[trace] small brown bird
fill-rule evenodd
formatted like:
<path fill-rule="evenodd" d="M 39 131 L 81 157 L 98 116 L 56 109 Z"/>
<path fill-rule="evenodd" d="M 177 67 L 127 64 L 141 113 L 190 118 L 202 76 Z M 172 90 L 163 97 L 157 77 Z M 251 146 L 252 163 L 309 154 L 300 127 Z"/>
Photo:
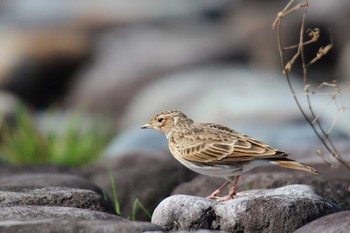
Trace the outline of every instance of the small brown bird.
<path fill-rule="evenodd" d="M 288 154 L 282 151 L 273 148 L 261 142 L 243 134 L 221 125 L 212 123 L 196 123 L 180 111 L 175 110 L 171 111 L 164 111 L 154 116 L 149 123 L 143 126 L 142 129 L 149 128 L 155 129 L 163 133 L 167 138 L 170 151 L 175 158 L 181 163 L 190 169 L 198 173 L 209 176 L 222 177 L 226 179 L 225 183 L 206 198 L 224 201 L 231 199 L 236 195 L 235 191 L 240 175 L 251 169 L 259 166 L 275 164 L 283 167 L 300 170 L 315 174 L 319 174 L 315 169 L 311 167 L 288 158 Z M 233 183 L 228 195 L 224 197 L 216 196 L 231 183 Z"/>

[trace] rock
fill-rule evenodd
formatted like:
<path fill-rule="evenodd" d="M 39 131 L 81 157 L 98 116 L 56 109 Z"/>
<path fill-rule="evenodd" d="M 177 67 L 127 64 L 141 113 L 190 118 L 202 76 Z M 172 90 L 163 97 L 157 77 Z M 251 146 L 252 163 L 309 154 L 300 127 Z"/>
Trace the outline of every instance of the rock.
<path fill-rule="evenodd" d="M 242 55 L 245 59 L 246 64 L 249 64 L 249 69 L 272 70 L 280 71 L 281 70 L 276 38 L 276 34 L 271 29 L 274 18 L 279 11 L 282 10 L 285 4 L 284 2 L 268 1 L 260 2 L 262 1 L 241 1 L 236 7 L 229 11 L 225 18 L 230 36 L 232 38 L 239 38 L 240 43 L 239 45 Z M 256 9 L 260 9 L 257 13 Z"/>
<path fill-rule="evenodd" d="M 279 188 L 268 190 L 252 190 L 244 192 L 242 196 L 226 202 L 221 202 L 193 196 L 179 195 L 171 196 L 160 203 L 155 210 L 152 217 L 152 223 L 162 226 L 166 230 L 220 229 L 230 232 L 292 232 L 300 227 L 313 220 L 321 217 L 325 215 L 340 211 L 340 207 L 333 203 L 319 196 L 310 186 L 302 185 L 290 185 Z"/>
<path fill-rule="evenodd" d="M 180 20 L 185 18 L 186 22 L 190 19 L 197 18 L 202 15 L 225 12 L 229 6 L 237 1 L 217 0 L 215 2 L 178 0 L 176 2 L 172 1 L 144 0 L 143 2 L 135 3 L 127 0 L 109 1 L 77 1 L 73 2 L 64 0 L 50 4 L 47 2 L 38 2 L 35 0 L 27 0 L 25 4 L 19 0 L 6 0 L 1 9 L 2 20 L 6 22 L 13 21 L 20 25 L 39 25 L 59 27 L 66 27 L 80 29 L 103 27 L 103 29 L 112 25 L 127 24 L 133 24 L 158 21 L 162 22 L 170 20 Z M 46 9 L 45 13 L 39 9 Z"/>
<path fill-rule="evenodd" d="M 103 196 L 94 192 L 89 190 L 69 188 L 59 187 L 44 187 L 46 188 L 25 187 L 0 187 L 0 207 L 17 206 L 31 205 L 40 206 L 52 206 L 69 207 L 73 207 L 92 210 L 105 212 L 115 214 L 115 212 L 111 204 L 103 198 Z"/>
<path fill-rule="evenodd" d="M 295 171 L 274 166 L 257 168 L 242 175 L 237 187 L 237 193 L 243 190 L 260 189 L 267 189 L 280 187 L 285 185 L 296 184 L 304 184 L 312 186 L 317 193 L 321 196 L 332 199 L 336 203 L 342 208 L 345 209 L 350 210 L 350 198 L 348 190 L 350 182 L 350 178 L 343 175 L 349 172 L 346 168 L 331 168 L 326 165 L 313 165 L 322 175 L 314 175 L 299 171 Z M 172 194 L 183 194 L 200 196 L 204 197 L 209 195 L 213 191 L 219 187 L 225 181 L 222 179 L 199 175 L 189 182 L 181 184 L 174 190 Z"/>
<path fill-rule="evenodd" d="M 138 198 L 148 211 L 151 213 L 161 200 L 170 195 L 174 188 L 181 183 L 192 179 L 196 174 L 180 164 L 167 152 L 156 150 L 148 150 L 143 151 L 136 151 L 116 157 L 118 158 L 101 160 L 98 164 L 94 164 L 82 169 L 82 175 L 93 182 L 97 184 L 107 193 L 109 197 L 113 197 L 111 181 L 107 167 L 111 167 L 112 172 L 115 180 L 118 198 L 121 206 L 121 216 L 130 216 L 134 201 Z M 136 214 L 137 219 L 144 220 L 150 220 L 142 211 L 138 210 Z"/>
<path fill-rule="evenodd" d="M 236 48 L 236 41 L 227 37 L 224 29 L 214 24 L 192 23 L 182 24 L 161 24 L 155 25 L 149 24 L 142 26 L 127 27 L 122 29 L 111 30 L 102 34 L 97 38 L 95 63 L 88 67 L 79 74 L 76 80 L 66 98 L 66 106 L 75 109 L 81 108 L 90 111 L 107 114 L 119 118 L 135 95 L 139 91 L 148 83 L 153 80 L 160 80 L 164 74 L 172 72 L 180 68 L 202 63 L 209 60 L 227 56 Z"/>
<path fill-rule="evenodd" d="M 350 211 L 344 211 L 332 214 L 331 214 L 315 220 L 303 226 L 293 233 L 320 233 L 318 232 L 327 233 L 345 233 L 349 232 L 350 226 Z"/>
<path fill-rule="evenodd" d="M 2 186 L 3 187 L 59 187 L 63 187 L 81 189 L 91 190 L 103 196 L 102 190 L 97 186 L 91 182 L 81 177 L 75 175 L 54 173 L 35 173 L 37 174 L 29 173 L 21 173 L 23 174 L 6 175 L 0 176 L 0 190 Z"/>
<path fill-rule="evenodd" d="M 21 232 L 32 233 L 44 233 L 48 232 L 53 233 L 77 233 L 75 232 L 93 233 L 97 232 L 102 233 L 139 233 L 147 231 L 150 232 L 159 231 L 163 229 L 156 225 L 146 222 L 130 222 L 115 220 L 81 220 L 65 218 L 57 218 L 41 219 L 36 219 L 14 220 L 0 221 L 0 232 L 13 233 Z"/>
<path fill-rule="evenodd" d="M 0 163 L 0 175 L 22 174 L 27 174 L 25 175 L 36 173 L 45 173 L 45 175 L 51 174 L 54 173 L 58 173 L 63 174 L 61 173 L 70 174 L 77 174 L 76 168 L 73 168 L 65 166 L 60 165 L 48 164 L 38 164 L 18 165 L 13 165 Z"/>
<path fill-rule="evenodd" d="M 16 220 L 36 218 L 42 219 L 55 218 L 59 218 L 63 217 L 72 219 L 93 220 L 107 220 L 122 221 L 126 221 L 126 219 L 114 214 L 107 213 L 85 209 L 71 207 L 51 206 L 32 206 L 26 205 L 28 206 L 20 206 L 0 207 L 0 220 Z"/>
<path fill-rule="evenodd" d="M 228 233 L 227 231 L 223 231 L 211 230 L 202 229 L 200 230 L 188 231 L 184 230 L 174 231 L 170 231 L 173 233 Z M 166 233 L 169 231 L 156 231 L 158 232 L 153 232 L 156 233 Z M 147 233 L 146 231 L 145 233 Z"/>
<path fill-rule="evenodd" d="M 31 28 L 1 27 L 0 32 L 0 49 L 3 55 L 0 64 L 0 88 L 7 90 L 15 94 L 33 106 L 42 108 L 51 105 L 59 100 L 66 91 L 68 85 L 72 80 L 74 74 L 87 58 L 89 54 L 89 49 L 90 43 L 86 33 L 69 29 L 48 28 L 44 27 L 40 28 Z"/>

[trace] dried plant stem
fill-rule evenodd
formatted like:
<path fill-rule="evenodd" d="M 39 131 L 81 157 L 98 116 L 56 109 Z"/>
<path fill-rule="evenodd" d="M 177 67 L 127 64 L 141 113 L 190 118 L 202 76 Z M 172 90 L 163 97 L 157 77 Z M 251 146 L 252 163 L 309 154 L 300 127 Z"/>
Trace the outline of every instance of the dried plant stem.
<path fill-rule="evenodd" d="M 294 99 L 301 113 L 316 135 L 323 145 L 339 163 L 350 170 L 350 165 L 343 159 L 332 141 L 329 137 L 329 133 L 336 123 L 340 110 L 338 110 L 338 114 L 327 131 L 324 129 L 319 120 L 319 115 L 322 113 L 316 114 L 312 106 L 311 95 L 309 82 L 308 75 L 308 67 L 316 62 L 328 53 L 331 49 L 333 47 L 332 42 L 324 48 L 320 48 L 315 58 L 308 63 L 306 61 L 304 53 L 304 47 L 317 41 L 320 35 L 318 29 L 308 30 L 310 39 L 304 43 L 305 22 L 308 6 L 309 6 L 308 1 L 300 3 L 293 7 L 292 6 L 295 0 L 290 0 L 284 9 L 278 13 L 273 25 L 273 29 L 275 29 L 277 33 L 277 41 L 282 69 Z M 282 43 L 281 26 L 283 17 L 300 9 L 304 9 L 302 19 L 298 45 L 284 47 Z M 306 96 L 308 107 L 308 111 L 311 116 L 310 118 L 305 110 L 301 105 L 298 97 L 295 91 L 289 75 L 295 62 L 299 57 L 301 58 L 304 81 L 304 93 Z M 287 62 L 285 62 L 285 50 L 296 49 L 297 50 L 293 57 Z M 339 88 L 335 94 L 335 95 L 339 94 Z M 331 97 L 334 101 L 335 96 Z M 320 85 L 328 85 L 324 83 Z"/>

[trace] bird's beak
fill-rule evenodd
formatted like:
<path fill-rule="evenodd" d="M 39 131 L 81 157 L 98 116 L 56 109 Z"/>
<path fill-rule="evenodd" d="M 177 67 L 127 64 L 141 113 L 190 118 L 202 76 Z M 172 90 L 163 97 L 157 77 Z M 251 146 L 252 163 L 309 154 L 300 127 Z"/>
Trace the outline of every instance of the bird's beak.
<path fill-rule="evenodd" d="M 144 125 L 140 128 L 143 129 L 148 129 L 153 128 L 151 124 L 150 125 L 149 123 Z"/>

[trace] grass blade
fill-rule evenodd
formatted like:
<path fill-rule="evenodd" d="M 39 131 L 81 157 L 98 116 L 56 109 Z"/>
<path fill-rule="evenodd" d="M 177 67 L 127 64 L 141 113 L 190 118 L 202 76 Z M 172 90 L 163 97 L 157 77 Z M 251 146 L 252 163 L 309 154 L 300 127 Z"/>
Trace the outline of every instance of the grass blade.
<path fill-rule="evenodd" d="M 113 197 L 114 204 L 115 206 L 115 210 L 118 215 L 120 215 L 121 211 L 120 213 L 120 204 L 118 198 L 116 189 L 115 178 L 113 177 L 112 170 L 110 166 L 108 166 L 109 177 L 111 182 Z"/>

